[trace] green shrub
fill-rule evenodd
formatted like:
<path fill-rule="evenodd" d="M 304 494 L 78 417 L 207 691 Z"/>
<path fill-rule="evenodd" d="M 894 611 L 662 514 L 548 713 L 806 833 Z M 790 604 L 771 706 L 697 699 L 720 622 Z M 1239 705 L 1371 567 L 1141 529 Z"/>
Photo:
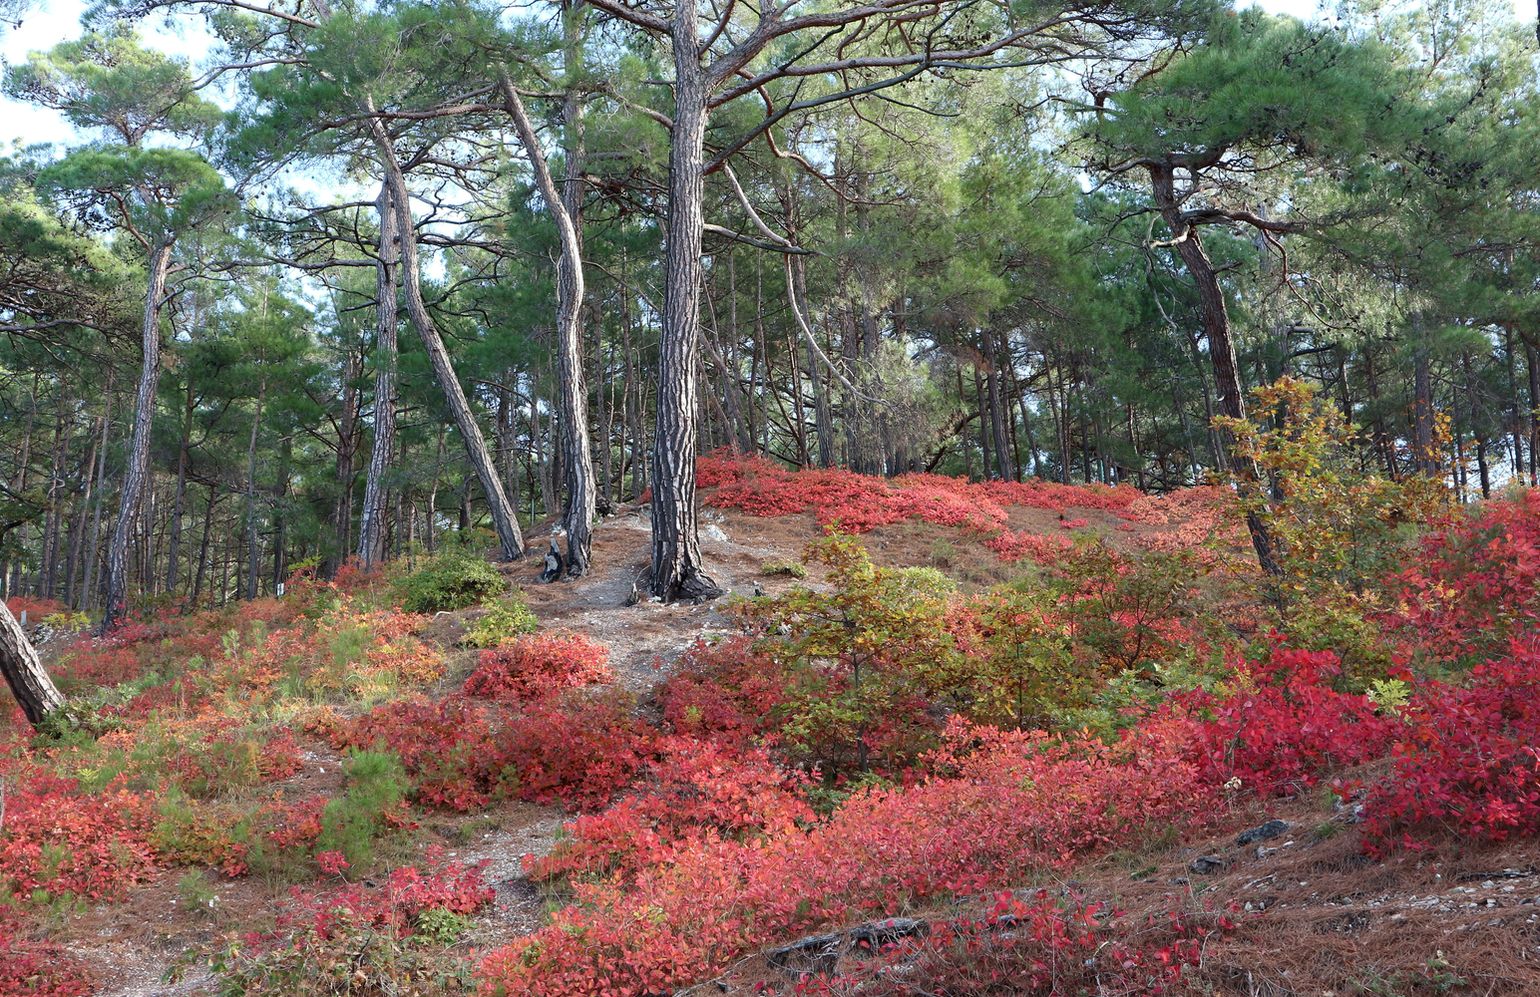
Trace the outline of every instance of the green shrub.
<path fill-rule="evenodd" d="M 351 867 L 366 868 L 373 864 L 377 840 L 391 827 L 393 818 L 399 815 L 411 784 L 399 756 L 392 752 L 360 751 L 352 753 L 347 761 L 345 794 L 328 802 L 322 814 L 322 831 L 317 843 L 317 851 L 341 851 Z"/>
<path fill-rule="evenodd" d="M 517 593 L 488 607 L 485 613 L 474 621 L 461 641 L 463 645 L 476 648 L 495 648 L 519 636 L 535 632 L 539 627 L 538 621 Z"/>
<path fill-rule="evenodd" d="M 483 559 L 467 553 L 447 552 L 436 557 L 421 569 L 398 582 L 398 596 L 402 608 L 408 612 L 427 613 L 457 610 L 484 602 L 506 592 L 506 582 L 493 566 Z"/>

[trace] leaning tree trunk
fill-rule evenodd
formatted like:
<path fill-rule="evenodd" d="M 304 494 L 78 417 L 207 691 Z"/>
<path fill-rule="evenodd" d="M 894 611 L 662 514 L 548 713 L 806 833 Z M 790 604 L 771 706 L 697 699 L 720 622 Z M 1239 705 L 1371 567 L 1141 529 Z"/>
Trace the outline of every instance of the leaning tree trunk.
<path fill-rule="evenodd" d="M 395 439 L 397 380 L 398 281 L 399 243 L 396 213 L 392 207 L 390 187 L 387 183 L 382 186 L 377 202 L 380 229 L 377 260 L 374 410 L 373 414 L 374 432 L 361 518 L 358 558 L 366 570 L 384 559 L 385 483 Z"/>
<path fill-rule="evenodd" d="M 704 181 L 703 156 L 707 119 L 705 83 L 699 61 L 695 5 L 679 3 L 673 26 L 673 49 L 676 68 L 675 113 L 670 152 L 668 223 L 665 256 L 665 290 L 660 338 L 651 498 L 652 532 L 650 593 L 665 600 L 714 598 L 722 592 L 703 570 L 699 541 L 696 504 L 697 384 Z"/>
<path fill-rule="evenodd" d="M 499 79 L 507 107 L 532 165 L 537 184 L 556 225 L 561 248 L 557 269 L 558 301 L 556 319 L 557 360 L 560 389 L 561 460 L 567 491 L 562 520 L 568 543 L 567 572 L 572 576 L 586 575 L 590 565 L 593 520 L 596 508 L 594 469 L 589 444 L 587 401 L 580 318 L 585 288 L 583 271 L 581 238 L 578 223 L 581 201 L 580 140 L 572 134 L 581 127 L 580 110 L 575 94 L 569 89 L 564 111 L 568 133 L 566 190 L 559 193 L 523 102 L 505 71 Z"/>
<path fill-rule="evenodd" d="M 1178 253 L 1195 282 L 1198 292 L 1203 326 L 1215 376 L 1221 413 L 1233 420 L 1245 419 L 1244 395 L 1222 287 L 1202 244 L 1198 228 L 1184 222 L 1175 192 L 1174 173 L 1170 166 L 1150 167 L 1156 203 L 1170 229 Z M 1266 574 L 1273 576 L 1281 574 L 1272 537 L 1258 511 L 1247 512 L 1247 525 L 1259 565 Z M 1242 499 L 1251 499 L 1259 493 L 1261 474 L 1256 462 L 1237 455 L 1230 433 L 1224 433 L 1222 440 L 1236 474 Z"/>
<path fill-rule="evenodd" d="M 45 671 L 35 650 L 5 603 L 0 600 L 0 669 L 29 722 L 35 727 L 41 725 L 48 716 L 62 707 L 66 702 Z"/>
<path fill-rule="evenodd" d="M 108 546 L 105 609 L 100 630 L 105 635 L 125 612 L 129 550 L 142 500 L 149 478 L 149 449 L 157 386 L 161 370 L 159 320 L 172 253 L 172 242 L 168 239 L 156 243 L 151 250 L 148 261 L 149 279 L 145 297 L 142 332 L 142 358 L 127 465 L 122 482 L 118 517 Z"/>
<path fill-rule="evenodd" d="M 369 125 L 396 216 L 399 233 L 402 278 L 407 314 L 423 342 L 438 385 L 449 407 L 467 455 L 483 489 L 499 540 L 501 560 L 510 561 L 523 557 L 523 538 L 515 516 L 475 415 L 455 372 L 447 350 L 422 297 L 415 230 L 405 178 L 389 134 L 377 114 L 372 98 L 364 98 L 363 109 L 370 116 Z"/>

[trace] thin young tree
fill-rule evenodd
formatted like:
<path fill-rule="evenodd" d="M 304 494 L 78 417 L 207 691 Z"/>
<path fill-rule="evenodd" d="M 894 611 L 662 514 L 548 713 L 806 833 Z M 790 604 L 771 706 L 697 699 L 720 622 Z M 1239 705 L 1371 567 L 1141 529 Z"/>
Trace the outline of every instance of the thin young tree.
<path fill-rule="evenodd" d="M 221 118 L 217 107 L 198 96 L 185 63 L 145 49 L 130 32 L 116 30 L 60 45 L 48 53 L 38 53 L 6 74 L 6 89 L 14 95 L 63 112 L 76 126 L 99 130 L 111 137 L 108 143 L 81 147 L 44 171 L 39 182 L 97 224 L 122 231 L 142 249 L 145 275 L 140 367 L 127 460 L 120 489 L 118 515 L 107 551 L 102 632 L 109 630 L 126 610 L 129 547 L 150 476 L 149 447 L 161 364 L 162 312 L 169 295 L 176 243 L 183 234 L 226 214 L 234 207 L 221 176 L 200 154 L 186 149 L 145 146 L 146 138 L 156 133 L 194 139 L 206 137 Z"/>

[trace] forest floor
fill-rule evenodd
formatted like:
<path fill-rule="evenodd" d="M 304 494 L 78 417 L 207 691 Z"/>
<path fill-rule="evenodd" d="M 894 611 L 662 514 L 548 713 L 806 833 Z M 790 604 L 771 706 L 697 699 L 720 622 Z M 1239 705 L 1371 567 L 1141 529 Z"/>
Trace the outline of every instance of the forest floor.
<path fill-rule="evenodd" d="M 1476 846 L 1447 841 L 1381 861 L 1366 859 L 1356 811 L 1324 790 L 1263 801 L 1246 798 L 1188 831 L 1173 830 L 1035 881 L 1005 884 L 1024 895 L 1039 890 L 1154 920 L 1168 916 L 1174 904 L 1199 912 L 1232 911 L 1236 929 L 1207 939 L 1195 979 L 1211 993 L 1296 997 L 1334 993 L 1320 981 L 1356 981 L 1345 993 L 1540 993 L 1540 851 L 1531 839 Z M 622 505 L 596 526 L 590 575 L 542 586 L 533 557 L 498 568 L 546 630 L 580 634 L 607 647 L 616 684 L 646 699 L 677 658 L 696 642 L 733 631 L 735 596 L 783 594 L 797 584 L 825 588 L 829 569 L 812 562 L 801 579 L 786 570 L 821 533 L 820 516 L 809 510 L 764 517 L 708 505 L 702 512 L 701 546 L 708 570 L 730 596 L 705 605 L 628 602 L 648 559 L 649 529 L 646 506 Z M 51 915 L 32 929 L 88 971 L 100 994 L 122 997 L 219 993 L 209 960 L 250 932 L 267 930 L 284 911 L 295 889 L 293 876 L 236 876 L 169 864 L 129 889 L 121 901 Z M 420 863 L 430 854 L 480 871 L 494 899 L 474 915 L 455 947 L 470 959 L 540 930 L 565 900 L 527 875 L 525 860 L 549 854 L 563 836 L 566 810 L 519 799 L 496 799 L 481 808 L 415 810 L 416 830 L 380 857 L 384 868 Z M 936 568 L 966 591 L 980 591 L 1038 570 L 1030 561 L 1010 562 L 983 548 L 977 529 L 904 518 L 869 528 L 861 539 L 879 566 Z M 817 951 L 817 970 L 856 980 L 873 972 L 870 952 L 855 946 L 855 923 L 800 942 L 782 937 L 690 994 L 786 992 L 804 969 L 796 959 Z M 1180 512 L 1133 516 L 1123 509 L 1011 505 L 1003 528 L 1009 533 L 1057 539 L 1071 532 L 1095 536 L 1122 553 L 1168 546 L 1192 524 Z M 345 791 L 346 757 L 324 738 L 295 725 L 299 769 L 252 792 L 290 804 L 331 800 Z M 481 609 L 436 614 L 417 636 L 443 656 L 443 676 L 424 690 L 431 701 L 452 698 L 476 666 L 477 654 L 460 643 Z M 918 903 L 895 912 L 935 926 L 981 913 L 990 898 L 966 895 L 947 903 Z M 1378 761 L 1345 777 L 1367 782 L 1386 765 Z M 1241 845 L 1238 835 L 1277 820 L 1267 835 Z M 343 717 L 362 717 L 368 706 L 341 706 Z"/>
<path fill-rule="evenodd" d="M 531 557 L 498 566 L 544 627 L 581 633 L 607 646 L 619 685 L 644 694 L 666 673 L 670 662 L 698 640 L 729 631 L 732 597 L 780 593 L 798 584 L 820 586 L 827 570 L 814 563 L 800 579 L 766 567 L 799 562 L 805 545 L 823 533 L 812 512 L 763 518 L 732 509 L 704 508 L 701 519 L 701 547 L 709 572 L 729 597 L 703 605 L 626 602 L 649 561 L 650 519 L 646 505 L 622 504 L 595 526 L 591 574 L 549 585 L 537 583 L 538 543 L 551 524 L 538 522 L 529 531 Z M 289 894 L 289 885 L 252 876 L 216 879 L 206 906 L 190 907 L 173 871 L 166 871 L 149 883 L 134 888 L 123 902 L 98 906 L 50 932 L 69 939 L 66 951 L 90 968 L 103 997 L 203 994 L 213 992 L 214 979 L 200 962 L 234 932 L 271 921 Z M 523 872 L 524 858 L 548 854 L 565 820 L 561 809 L 512 799 L 471 814 L 434 812 L 423 819 L 424 841 L 443 846 L 446 858 L 467 865 L 485 863 L 485 878 L 497 894 L 493 905 L 477 918 L 465 943 L 483 951 L 540 927 L 549 899 Z M 890 567 L 928 566 L 943 570 L 969 589 L 996 584 L 1021 573 L 978 547 L 977 539 L 964 529 L 908 521 L 877 527 L 864 536 L 875 562 Z M 304 768 L 277 786 L 287 800 L 330 799 L 342 791 L 343 757 L 321 739 L 300 737 Z M 438 694 L 457 688 L 473 667 L 475 653 L 455 646 L 479 610 L 438 613 L 421 637 L 444 653 L 450 664 Z M 1058 532 L 1063 515 L 1043 508 L 1012 508 L 1011 529 L 1048 534 Z M 1117 517 L 1099 510 L 1083 510 L 1093 530 L 1114 545 L 1131 545 L 1133 533 L 1116 531 Z M 51 660 L 68 642 L 57 638 L 44 655 Z"/>

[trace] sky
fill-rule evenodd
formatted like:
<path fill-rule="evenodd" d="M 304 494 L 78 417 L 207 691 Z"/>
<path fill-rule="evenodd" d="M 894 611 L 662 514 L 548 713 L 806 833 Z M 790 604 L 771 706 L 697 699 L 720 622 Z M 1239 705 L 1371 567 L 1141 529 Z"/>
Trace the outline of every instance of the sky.
<path fill-rule="evenodd" d="M 79 35 L 79 20 L 88 5 L 88 0 L 34 0 L 32 7 L 23 17 L 20 26 L 0 27 L 0 66 L 23 61 L 29 51 L 42 50 Z M 73 130 L 57 112 L 0 97 L 0 155 L 14 147 L 42 142 L 67 142 L 74 138 Z M 147 44 L 172 54 L 187 57 L 196 65 L 209 51 L 211 39 L 198 22 L 187 23 L 182 19 L 181 27 L 172 28 L 155 19 L 141 27 L 141 33 Z M 1284 13 L 1308 19 L 1318 10 L 1320 0 L 1254 0 L 1254 4 L 1274 13 Z M 1507 0 L 1521 18 L 1535 18 L 1534 0 Z"/>

